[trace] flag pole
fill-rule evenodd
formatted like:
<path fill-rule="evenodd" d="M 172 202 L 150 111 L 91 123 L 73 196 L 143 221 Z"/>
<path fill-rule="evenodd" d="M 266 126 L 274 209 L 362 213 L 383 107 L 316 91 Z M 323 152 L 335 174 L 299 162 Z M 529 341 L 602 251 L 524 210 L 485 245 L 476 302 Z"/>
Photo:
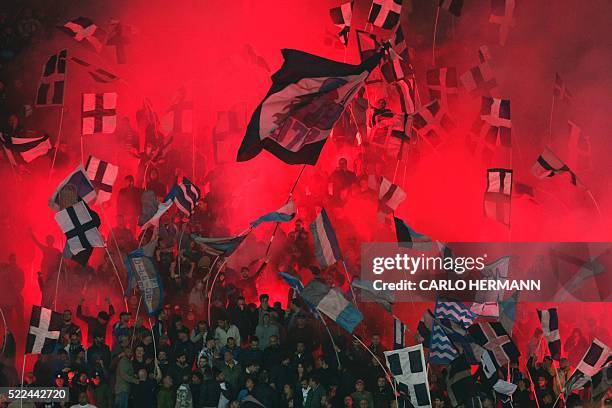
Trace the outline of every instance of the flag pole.
<path fill-rule="evenodd" d="M 54 298 L 53 305 L 54 310 L 57 310 L 57 298 L 58 294 L 59 280 L 62 268 L 63 261 L 64 257 L 62 253 L 62 255 L 60 258 L 59 268 L 57 274 L 55 290 L 55 294 Z M 65 242 L 64 246 L 64 248 L 66 244 Z"/>
<path fill-rule="evenodd" d="M 336 344 L 334 340 L 331 332 L 326 321 L 325 320 L 324 316 L 317 310 L 317 312 L 328 334 L 333 347 L 337 362 L 338 366 L 338 368 L 341 368 L 341 364 L 338 353 Z"/>
<path fill-rule="evenodd" d="M 363 346 L 365 350 L 369 352 L 383 370 L 391 387 L 393 391 L 396 403 L 399 408 L 399 405 L 397 395 L 397 389 L 394 384 L 393 377 L 391 373 L 387 371 L 378 358 L 362 341 L 360 338 L 355 335 L 353 335 L 353 339 L 355 339 Z"/>
<path fill-rule="evenodd" d="M 306 167 L 306 164 L 303 164 L 301 169 L 297 177 L 294 182 L 287 199 L 285 203 L 286 204 L 291 200 L 292 196 L 297 185 Z M 280 223 L 281 222 L 276 222 L 276 223 L 275 227 L 271 236 L 265 253 L 264 258 L 265 260 L 268 256 L 276 233 L 277 233 Z"/>
<path fill-rule="evenodd" d="M 130 347 L 131 348 L 133 349 L 133 345 L 134 343 L 136 326 L 135 323 L 137 319 L 139 314 L 142 301 L 142 292 L 139 296 L 139 300 L 134 318 L 134 322 L 133 329 L 132 337 Z"/>
<path fill-rule="evenodd" d="M 56 144 L 50 169 L 48 179 L 50 181 L 54 168 L 57 156 L 58 151 L 60 147 L 61 133 L 63 121 L 64 113 L 64 105 L 62 105 L 61 108 L 60 113 L 60 117 L 58 131 Z"/>
<path fill-rule="evenodd" d="M 436 38 L 438 22 L 440 10 L 440 8 L 438 5 L 436 12 L 434 24 L 433 38 L 432 45 L 432 66 L 436 66 L 435 56 Z"/>
<path fill-rule="evenodd" d="M 105 244 L 105 249 L 110 261 L 113 268 L 119 284 L 121 288 L 122 294 L 121 292 L 121 297 L 123 298 L 126 310 L 126 312 L 129 311 L 128 305 L 126 300 L 125 297 L 125 289 L 123 285 L 116 266 L 109 251 L 107 246 Z"/>
<path fill-rule="evenodd" d="M 2 350 L 0 351 L 0 355 L 4 355 L 4 354 L 6 347 L 6 341 L 8 337 L 8 328 L 5 317 L 4 313 L 1 307 L 0 308 L 0 315 L 2 318 L 3 323 L 4 327 L 4 332 Z"/>
<path fill-rule="evenodd" d="M 549 142 L 552 143 L 552 133 L 553 119 L 553 115 L 555 104 L 555 95 L 553 91 L 552 100 L 550 113 L 549 122 Z"/>
<path fill-rule="evenodd" d="M 26 365 L 27 355 L 28 354 L 24 353 L 23 360 L 22 370 L 21 377 L 20 391 L 23 392 L 24 382 L 24 378 Z M 24 398 L 20 399 L 20 407 L 23 407 L 23 399 Z"/>

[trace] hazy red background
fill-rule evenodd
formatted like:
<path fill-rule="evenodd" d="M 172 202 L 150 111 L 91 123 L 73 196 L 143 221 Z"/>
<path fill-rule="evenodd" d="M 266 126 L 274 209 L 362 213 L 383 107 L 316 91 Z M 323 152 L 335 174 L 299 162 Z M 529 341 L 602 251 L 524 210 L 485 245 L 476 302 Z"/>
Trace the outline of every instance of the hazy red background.
<path fill-rule="evenodd" d="M 572 108 L 556 105 L 553 147 L 562 152 L 566 141 L 566 120 L 572 118 L 590 138 L 593 148 L 593 172 L 580 175 L 598 201 L 603 216 L 599 218 L 585 192 L 573 186 L 562 176 L 536 183 L 544 191 L 539 206 L 524 200 L 513 200 L 512 230 L 482 216 L 482 193 L 485 187 L 484 169 L 465 151 L 461 142 L 478 109 L 479 100 L 463 94 L 456 143 L 408 168 L 404 185 L 408 197 L 396 213 L 418 230 L 444 241 L 611 241 L 610 155 L 612 148 L 609 142 L 612 54 L 609 29 L 612 3 L 602 0 L 518 1 L 515 27 L 511 30 L 506 47 L 498 46 L 497 25 L 488 24 L 489 2 L 466 0 L 462 17 L 452 24 L 448 13 L 441 12 L 438 39 L 438 65 L 455 65 L 460 74 L 477 63 L 477 48 L 488 43 L 492 53 L 501 96 L 511 99 L 513 130 L 513 164 L 516 179 L 535 183 L 528 171 L 544 145 L 547 136 L 554 72 L 559 72 L 575 95 Z M 281 64 L 280 48 L 296 48 L 334 59 L 359 62 L 353 30 L 347 51 L 331 42 L 337 29 L 331 24 L 328 11 L 337 1 L 225 0 L 189 1 L 132 0 L 78 3 L 69 9 L 65 21 L 83 15 L 104 26 L 110 18 L 117 18 L 136 29 L 128 48 L 128 65 L 114 65 L 114 49 L 106 49 L 99 58 L 60 32 L 23 52 L 7 71 L 7 82 L 20 77 L 32 96 L 46 56 L 66 46 L 70 55 L 101 63 L 123 78 L 121 82 L 103 85 L 93 82 L 84 71 L 70 64 L 62 139 L 68 143 L 73 153 L 70 164 L 55 171 L 50 183 L 44 173 L 20 180 L 2 180 L 5 207 L 3 214 L 6 227 L 0 235 L 1 259 L 15 251 L 26 274 L 26 319 L 30 304 L 38 302 L 40 294 L 34 278 L 41 256 L 24 233 L 29 225 L 40 238 L 52 233 L 60 243 L 61 235 L 46 201 L 59 181 L 80 161 L 78 147 L 81 92 L 118 91 L 118 112 L 132 119 L 144 96 L 150 97 L 159 113 L 169 105 L 174 90 L 183 85 L 192 93 L 196 108 L 196 148 L 206 159 L 197 165 L 209 170 L 215 166 L 210 155 L 211 132 L 217 112 L 244 101 L 249 115 L 270 86 L 269 73 L 245 60 L 243 49 L 249 43 L 275 71 Z M 282 205 L 300 167 L 286 165 L 265 152 L 249 162 L 225 165 L 218 179 L 231 210 L 230 231 L 239 232 L 256 216 Z M 403 14 L 403 26 L 410 44 L 416 48 L 418 62 L 416 66 L 421 98 L 428 99 L 422 76 L 429 65 L 435 0 L 415 1 L 419 11 L 413 15 Z M 382 234 L 375 218 L 375 204 L 356 203 L 347 205 L 343 219 L 332 219 L 342 241 L 350 235 L 360 240 L 394 240 L 393 233 Z M 120 163 L 120 179 L 136 169 L 134 160 L 128 161 L 120 146 L 108 143 L 109 135 L 97 135 L 85 138 L 85 153 Z M 332 171 L 339 157 L 352 152 L 338 152 L 328 142 L 315 169 L 308 167 L 296 191 L 301 192 L 317 170 Z M 55 138 L 59 113 L 57 108 L 38 109 L 28 123 L 41 123 Z M 424 305 L 399 305 L 396 312 L 414 329 Z M 353 28 L 363 28 L 370 1 L 356 0 Z M 244 246 L 236 256 L 242 259 L 255 259 L 263 253 L 262 246 Z M 559 313 L 568 324 L 579 319 L 574 306 L 562 305 Z M 273 292 L 273 297 L 285 299 L 284 286 L 266 280 L 261 287 Z M 580 311 L 602 320 L 608 306 L 599 304 Z M 257 237 L 266 242 L 272 226 L 261 227 Z M 185 145 L 185 160 L 191 160 L 191 140 L 176 141 Z M 609 328 L 610 318 L 599 322 Z M 240 139 L 237 135 L 234 141 L 237 150 Z"/>

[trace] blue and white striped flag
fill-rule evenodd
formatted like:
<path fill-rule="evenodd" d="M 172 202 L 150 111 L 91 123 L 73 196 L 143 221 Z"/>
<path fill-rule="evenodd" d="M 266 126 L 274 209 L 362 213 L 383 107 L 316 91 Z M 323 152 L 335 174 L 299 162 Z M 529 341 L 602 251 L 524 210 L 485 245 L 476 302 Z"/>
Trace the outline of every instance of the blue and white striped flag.
<path fill-rule="evenodd" d="M 173 194 L 173 199 L 180 211 L 184 213 L 187 217 L 193 214 L 198 201 L 201 195 L 200 189 L 184 176 L 182 181 L 173 187 L 170 194 Z"/>
<path fill-rule="evenodd" d="M 275 211 L 266 214 L 260 217 L 251 223 L 251 225 L 253 228 L 264 222 L 287 222 L 293 219 L 296 214 L 295 201 L 291 200 L 283 206 Z"/>
<path fill-rule="evenodd" d="M 202 248 L 205 253 L 215 256 L 221 256 L 228 257 L 236 250 L 246 237 L 251 230 L 250 229 L 234 237 L 203 237 L 195 233 L 191 234 L 191 238 Z"/>
<path fill-rule="evenodd" d="M 325 268 L 343 259 L 336 236 L 326 212 L 323 207 L 321 211 L 314 221 L 311 223 L 310 227 L 314 240 L 314 246 L 315 254 L 321 266 Z"/>
<path fill-rule="evenodd" d="M 430 346 L 430 362 L 436 364 L 448 364 L 457 357 L 459 353 L 452 343 L 443 327 L 434 320 L 432 327 Z M 459 302 L 442 301 L 438 300 L 434 312 L 434 318 L 441 320 L 445 319 L 459 323 L 464 327 L 468 327 L 473 323 L 477 316 L 466 307 L 463 303 Z"/>
<path fill-rule="evenodd" d="M 307 303 L 314 305 L 316 309 L 327 316 L 351 334 L 355 327 L 363 320 L 363 316 L 359 310 L 351 303 L 346 299 L 338 289 L 332 288 L 317 279 L 312 279 L 301 292 L 301 295 Z"/>

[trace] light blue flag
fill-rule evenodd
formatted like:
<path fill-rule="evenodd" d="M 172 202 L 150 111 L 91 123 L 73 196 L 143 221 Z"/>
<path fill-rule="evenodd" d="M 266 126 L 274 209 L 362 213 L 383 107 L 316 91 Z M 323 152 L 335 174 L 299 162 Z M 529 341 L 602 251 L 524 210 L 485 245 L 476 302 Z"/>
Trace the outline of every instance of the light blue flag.
<path fill-rule="evenodd" d="M 260 217 L 251 223 L 251 225 L 253 228 L 264 222 L 287 222 L 293 219 L 296 214 L 295 201 L 291 200 L 283 206 L 275 211 L 266 214 Z"/>
<path fill-rule="evenodd" d="M 359 310 L 343 296 L 341 292 L 336 289 L 332 289 L 327 285 L 316 279 L 312 279 L 301 292 L 301 294 L 305 301 L 315 306 L 317 310 L 324 314 L 350 333 L 352 333 L 356 326 L 363 320 L 363 316 Z"/>

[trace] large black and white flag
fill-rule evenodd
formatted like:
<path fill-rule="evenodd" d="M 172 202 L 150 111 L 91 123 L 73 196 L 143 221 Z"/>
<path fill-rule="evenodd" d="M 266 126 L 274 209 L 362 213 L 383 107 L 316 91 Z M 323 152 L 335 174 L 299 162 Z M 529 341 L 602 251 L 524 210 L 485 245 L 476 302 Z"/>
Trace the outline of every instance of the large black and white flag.
<path fill-rule="evenodd" d="M 399 392 L 410 398 L 410 401 L 415 408 L 424 407 L 431 407 L 431 400 L 428 383 L 427 372 L 424 356 L 423 345 L 419 344 L 398 350 L 384 352 L 386 363 L 391 373 L 398 384 Z"/>
<path fill-rule="evenodd" d="M 193 131 L 193 118 L 194 104 L 184 87 L 180 87 L 173 101 L 161 121 L 161 127 L 164 132 L 170 134 L 191 134 Z"/>
<path fill-rule="evenodd" d="M 595 338 L 580 362 L 578 364 L 570 377 L 565 384 L 565 392 L 580 389 L 605 366 L 611 362 L 611 349 L 603 342 L 599 339 Z"/>
<path fill-rule="evenodd" d="M 403 0 L 373 0 L 367 21 L 377 27 L 380 27 L 386 29 L 392 29 L 399 24 Z"/>
<path fill-rule="evenodd" d="M 63 318 L 61 314 L 41 306 L 33 305 L 30 320 L 26 343 L 25 354 L 48 354 L 53 353 L 60 337 L 60 333 L 63 326 Z"/>
<path fill-rule="evenodd" d="M 471 325 L 467 330 L 474 342 L 492 352 L 491 355 L 498 365 L 504 365 L 510 362 L 518 361 L 520 354 L 519 350 L 506 331 L 500 322 L 482 322 Z"/>
<path fill-rule="evenodd" d="M 112 189 L 117 177 L 119 168 L 115 165 L 99 159 L 90 155 L 86 163 L 85 170 L 90 181 L 97 193 L 97 203 L 100 204 L 110 200 L 112 192 Z"/>
<path fill-rule="evenodd" d="M 353 7 L 354 1 L 348 1 L 341 4 L 340 6 L 331 8 L 330 11 L 330 15 L 333 23 L 342 30 L 338 34 L 340 40 L 345 46 L 348 45 L 350 28 L 352 19 Z"/>
<path fill-rule="evenodd" d="M 67 176 L 58 186 L 48 202 L 50 208 L 57 211 L 70 207 L 78 201 L 83 200 L 87 203 L 91 203 L 96 197 L 96 190 L 89 179 L 85 170 L 80 164 L 76 169 Z"/>
<path fill-rule="evenodd" d="M 561 341 L 559 331 L 559 326 L 557 310 L 556 308 L 549 308 L 551 309 L 537 310 L 538 317 L 540 321 L 544 336 L 546 338 L 551 356 L 554 360 L 559 361 L 561 357 Z"/>
<path fill-rule="evenodd" d="M 82 42 L 83 40 L 97 52 L 101 51 L 106 40 L 106 33 L 102 30 L 88 17 L 79 17 L 70 21 L 69 21 L 62 26 L 58 26 L 59 29 L 72 37 L 76 42 Z"/>
<path fill-rule="evenodd" d="M 58 53 L 50 56 L 43 67 L 41 78 L 38 85 L 35 106 L 48 106 L 63 105 L 64 101 L 64 94 L 66 75 L 66 64 L 67 50 L 64 49 Z"/>
<path fill-rule="evenodd" d="M 484 212 L 486 216 L 506 225 L 510 226 L 511 208 L 512 178 L 512 169 L 494 168 L 487 170 L 487 186 L 484 197 Z"/>
<path fill-rule="evenodd" d="M 448 109 L 452 108 L 456 105 L 458 98 L 458 83 L 456 71 L 455 67 L 444 67 L 440 68 L 434 68 L 427 71 L 426 76 L 426 82 L 429 93 L 432 100 L 439 100 L 442 106 Z"/>
<path fill-rule="evenodd" d="M 379 201 L 378 214 L 378 221 L 382 223 L 387 215 L 394 212 L 397 208 L 406 198 L 406 193 L 397 185 L 396 185 L 384 177 L 383 176 L 380 184 L 378 196 Z"/>
<path fill-rule="evenodd" d="M 570 180 L 573 185 L 577 186 L 579 182 L 576 175 L 569 167 L 569 166 L 558 157 L 547 147 L 538 157 L 535 164 L 533 165 L 531 170 L 533 175 L 539 179 L 543 179 L 547 177 L 552 177 L 557 174 L 568 173 L 570 176 Z"/>
<path fill-rule="evenodd" d="M 237 161 L 248 161 L 265 149 L 287 164 L 315 164 L 325 143 L 335 124 L 364 83 L 369 74 L 378 64 L 382 56 L 382 50 L 357 66 L 338 62 L 296 50 L 284 49 L 282 53 L 284 58 L 283 66 L 272 77 L 272 85 L 266 96 L 253 113 L 237 155 Z"/>
<path fill-rule="evenodd" d="M 479 92 L 487 94 L 496 89 L 497 85 L 497 82 L 490 64 L 488 61 L 484 61 L 462 74 L 459 79 L 466 90 L 472 94 Z"/>
<path fill-rule="evenodd" d="M 108 93 L 84 93 L 82 96 L 82 135 L 91 135 L 97 133 L 114 133 L 117 125 L 117 114 L 116 110 L 117 104 L 117 93 L 112 92 Z"/>
<path fill-rule="evenodd" d="M 91 210 L 84 201 L 78 201 L 75 204 L 60 211 L 55 214 L 55 219 L 66 237 L 66 246 L 64 255 L 72 258 L 79 263 L 86 263 L 94 247 L 105 247 L 104 239 L 98 228 L 101 224 L 98 214 Z"/>

